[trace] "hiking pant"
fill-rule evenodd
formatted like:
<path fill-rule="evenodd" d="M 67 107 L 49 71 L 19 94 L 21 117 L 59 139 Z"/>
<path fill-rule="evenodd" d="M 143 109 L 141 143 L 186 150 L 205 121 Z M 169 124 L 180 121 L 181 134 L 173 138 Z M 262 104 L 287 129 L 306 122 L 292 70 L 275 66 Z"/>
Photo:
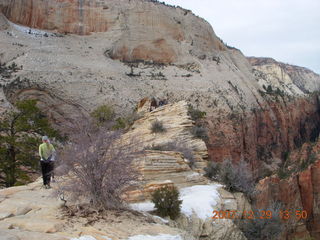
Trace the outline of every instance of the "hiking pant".
<path fill-rule="evenodd" d="M 50 166 L 51 176 L 53 180 L 54 178 L 54 161 L 52 161 L 50 162 Z"/>
<path fill-rule="evenodd" d="M 40 161 L 41 165 L 42 174 L 43 180 L 43 184 L 46 185 L 50 185 L 50 181 L 52 169 L 52 165 L 51 162 L 48 162 Z"/>

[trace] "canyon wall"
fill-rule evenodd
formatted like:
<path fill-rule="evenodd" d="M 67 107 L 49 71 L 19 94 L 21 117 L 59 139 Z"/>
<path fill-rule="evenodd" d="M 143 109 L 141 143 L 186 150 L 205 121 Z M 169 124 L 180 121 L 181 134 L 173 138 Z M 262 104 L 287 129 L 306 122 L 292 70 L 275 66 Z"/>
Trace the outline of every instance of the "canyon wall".
<path fill-rule="evenodd" d="M 257 195 L 256 204 L 258 208 L 262 209 L 268 206 L 270 202 L 279 201 L 283 204 L 281 211 L 288 211 L 289 215 L 283 222 L 287 225 L 287 234 L 291 239 L 295 237 L 305 237 L 311 235 L 315 239 L 319 239 L 320 235 L 320 212 L 319 208 L 320 204 L 319 185 L 320 177 L 320 155 L 319 157 L 320 143 L 318 139 L 315 143 L 306 143 L 301 147 L 291 152 L 287 156 L 286 163 L 283 168 L 282 173 L 270 176 L 260 181 L 257 188 L 259 190 L 259 194 Z M 297 211 L 306 211 L 307 214 L 301 219 L 298 218 Z"/>
<path fill-rule="evenodd" d="M 217 116 L 212 116 L 208 118 L 209 133 L 210 139 L 208 143 L 208 147 L 209 155 L 213 161 L 222 161 L 226 159 L 232 159 L 236 161 L 244 159 L 252 163 L 252 167 L 256 174 L 260 176 L 265 171 L 274 170 L 276 164 L 280 164 L 283 157 L 286 153 L 301 146 L 305 141 L 315 141 L 319 135 L 320 129 L 319 123 L 320 119 L 319 110 L 320 106 L 317 96 L 310 96 L 309 98 L 293 99 L 288 98 L 279 100 L 278 102 L 274 101 L 267 102 L 259 109 L 253 108 L 251 112 L 239 113 L 223 113 Z"/>

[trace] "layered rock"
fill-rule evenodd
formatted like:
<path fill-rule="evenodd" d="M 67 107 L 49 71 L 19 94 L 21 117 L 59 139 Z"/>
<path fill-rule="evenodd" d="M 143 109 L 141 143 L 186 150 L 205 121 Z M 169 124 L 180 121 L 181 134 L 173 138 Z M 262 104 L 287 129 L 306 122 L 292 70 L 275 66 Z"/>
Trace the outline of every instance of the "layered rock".
<path fill-rule="evenodd" d="M 194 161 L 191 166 L 190 159 L 186 158 L 190 156 L 185 156 L 177 149 L 172 149 L 163 151 L 159 150 L 146 150 L 145 156 L 139 160 L 138 165 L 143 177 L 140 187 L 127 193 L 126 198 L 130 201 L 142 201 L 150 198 L 152 192 L 156 189 L 165 185 L 169 185 L 173 184 L 179 188 L 199 184 L 205 184 L 209 181 L 202 177 L 203 169 L 207 164 L 208 155 L 206 146 L 203 140 L 193 137 L 190 131 L 193 126 L 193 122 L 188 115 L 188 107 L 186 101 L 182 101 L 177 103 L 161 106 L 151 112 L 148 110 L 143 116 L 134 123 L 129 132 L 125 134 L 124 139 L 132 140 L 138 143 L 142 149 L 148 149 L 157 148 L 171 144 L 175 144 L 191 151 L 194 156 Z M 152 133 L 151 128 L 152 124 L 156 120 L 162 122 L 165 132 L 160 133 Z M 144 105 L 149 105 L 147 100 L 144 104 L 140 104 L 140 109 L 144 109 Z"/>

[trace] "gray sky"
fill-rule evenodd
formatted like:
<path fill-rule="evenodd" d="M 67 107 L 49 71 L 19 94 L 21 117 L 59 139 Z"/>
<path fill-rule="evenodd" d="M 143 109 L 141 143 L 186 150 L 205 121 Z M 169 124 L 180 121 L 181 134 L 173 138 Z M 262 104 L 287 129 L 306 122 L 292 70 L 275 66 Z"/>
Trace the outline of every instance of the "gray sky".
<path fill-rule="evenodd" d="M 195 14 L 207 20 L 212 26 L 215 32 L 223 41 L 229 45 L 240 49 L 246 56 L 271 57 L 278 61 L 308 68 L 320 74 L 320 0 L 164 0 L 167 4 L 180 6 L 184 8 L 192 10 Z"/>

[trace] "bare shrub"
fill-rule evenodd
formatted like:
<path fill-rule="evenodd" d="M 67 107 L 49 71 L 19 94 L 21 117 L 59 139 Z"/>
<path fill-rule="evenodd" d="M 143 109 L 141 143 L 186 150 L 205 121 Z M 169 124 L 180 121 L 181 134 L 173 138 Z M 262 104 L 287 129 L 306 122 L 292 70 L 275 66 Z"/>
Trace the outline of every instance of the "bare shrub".
<path fill-rule="evenodd" d="M 204 168 L 205 172 L 205 176 L 213 180 L 219 180 L 220 166 L 220 164 L 215 162 L 208 162 L 207 167 Z"/>
<path fill-rule="evenodd" d="M 220 181 L 224 184 L 227 191 L 234 192 L 243 192 L 249 199 L 253 199 L 256 193 L 255 186 L 255 181 L 252 173 L 249 168 L 248 164 L 243 160 L 237 163 L 233 163 L 228 159 L 227 159 L 221 163 L 209 163 L 207 167 L 204 169 L 206 173 L 205 175 L 210 178 L 214 180 Z"/>
<path fill-rule="evenodd" d="M 60 155 L 60 165 L 57 169 L 57 174 L 63 175 L 69 173 L 69 180 L 60 184 L 60 194 L 65 192 L 70 193 L 73 200 L 81 200 L 84 198 L 90 202 L 95 209 L 117 209 L 123 206 L 121 196 L 127 187 L 135 183 L 139 175 L 137 170 L 133 166 L 133 160 L 141 156 L 142 152 L 138 150 L 137 143 L 133 144 L 133 141 L 127 142 L 121 141 L 121 131 L 111 131 L 106 128 L 97 126 L 96 124 L 85 123 L 79 124 L 79 128 L 75 129 L 72 137 L 71 135 L 71 143 L 67 145 Z"/>
<path fill-rule="evenodd" d="M 207 141 L 208 139 L 207 129 L 205 127 L 201 126 L 193 126 L 191 129 L 191 133 L 194 137 L 202 139 L 203 141 Z"/>
<path fill-rule="evenodd" d="M 271 212 L 273 216 L 269 217 L 265 216 L 262 219 L 257 217 L 252 219 L 243 219 L 238 222 L 238 225 L 248 240 L 254 240 L 258 239 L 269 240 L 277 239 L 277 237 L 281 234 L 284 229 L 284 225 L 281 220 L 279 214 L 280 209 L 281 210 L 282 206 L 279 202 L 275 202 L 270 204 L 270 205 L 267 209 L 263 209 L 264 212 Z M 261 212 L 256 209 L 253 212 L 257 214 Z"/>
<path fill-rule="evenodd" d="M 152 122 L 151 127 L 151 132 L 154 133 L 161 133 L 166 131 L 166 129 L 164 127 L 162 122 L 158 120 L 154 120 L 156 121 Z"/>
<path fill-rule="evenodd" d="M 233 164 L 232 164 L 231 160 L 225 160 L 222 164 L 220 172 L 220 178 L 225 185 L 226 185 L 227 190 L 233 192 L 237 191 L 245 193 L 247 197 L 251 198 L 251 200 L 255 193 L 255 182 L 252 173 L 249 168 L 248 164 L 243 160 L 237 163 Z"/>

